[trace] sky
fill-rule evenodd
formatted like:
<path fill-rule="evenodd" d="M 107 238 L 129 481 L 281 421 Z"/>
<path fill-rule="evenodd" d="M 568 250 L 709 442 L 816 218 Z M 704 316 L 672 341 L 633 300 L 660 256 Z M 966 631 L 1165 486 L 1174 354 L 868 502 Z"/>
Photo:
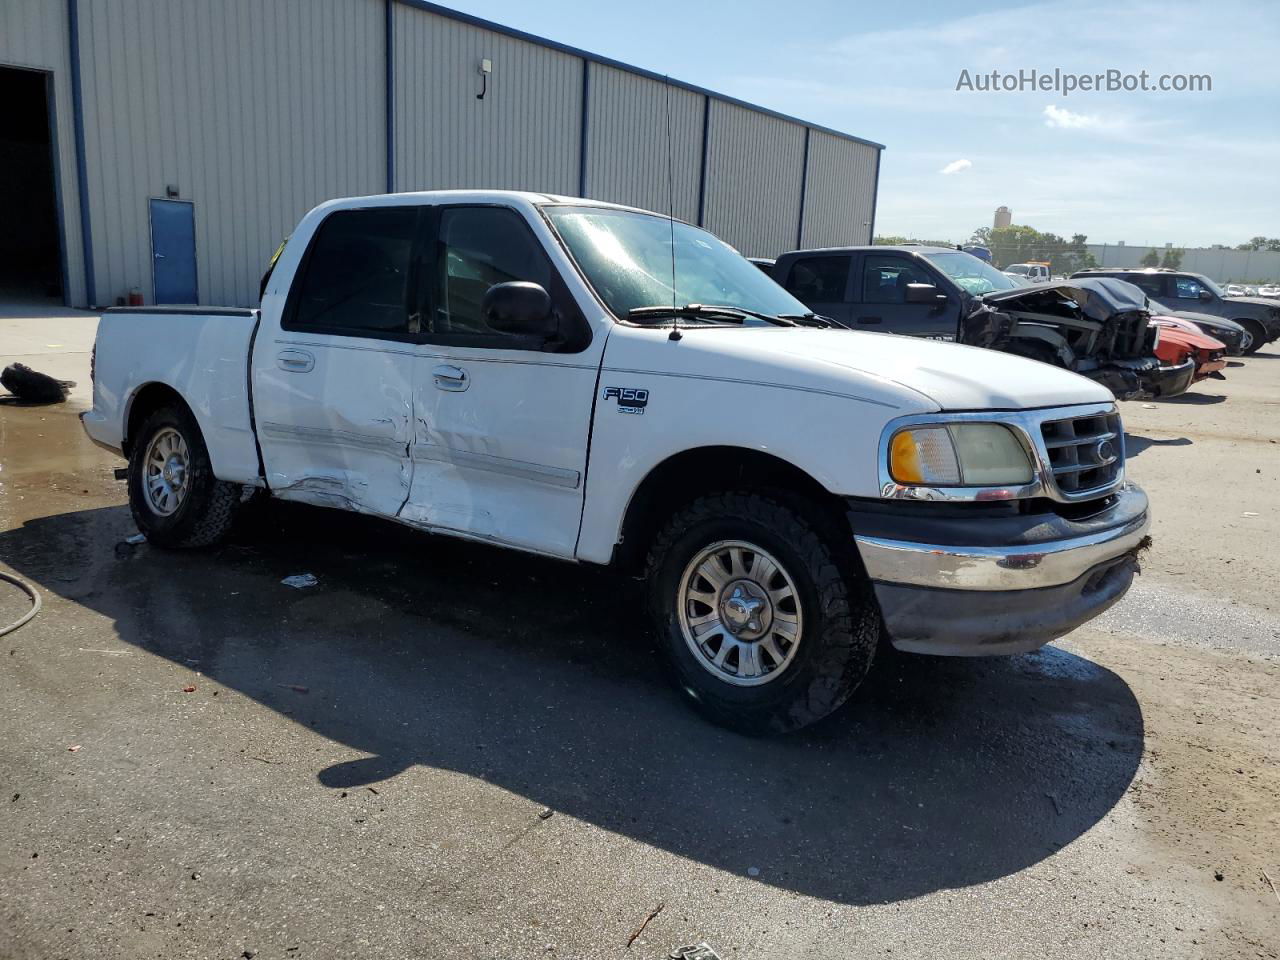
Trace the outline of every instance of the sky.
<path fill-rule="evenodd" d="M 448 6 L 884 144 L 875 232 L 962 243 L 978 227 L 991 226 L 995 207 L 1010 206 L 1014 222 L 1065 236 L 1084 232 L 1092 242 L 1187 246 L 1234 245 L 1257 235 L 1280 236 L 1280 1 L 1245 0 L 1205 3 L 1053 0 L 1039 3 L 871 2 L 800 0 L 788 3 L 650 0 L 640 4 L 554 0 L 453 0 Z M 961 77 L 1034 70 L 1044 73 L 1149 73 L 1152 84 L 1162 75 L 1208 74 L 1213 89 L 1201 92 L 956 90 Z"/>

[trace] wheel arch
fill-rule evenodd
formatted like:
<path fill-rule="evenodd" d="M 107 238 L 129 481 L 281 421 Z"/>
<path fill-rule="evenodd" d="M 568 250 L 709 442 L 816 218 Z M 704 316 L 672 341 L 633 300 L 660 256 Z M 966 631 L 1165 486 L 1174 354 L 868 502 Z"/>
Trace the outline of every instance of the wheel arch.
<path fill-rule="evenodd" d="M 1253 338 L 1249 351 L 1254 352 L 1271 340 L 1270 333 L 1265 323 L 1261 319 L 1250 317 L 1229 318 L 1249 331 Z"/>
<path fill-rule="evenodd" d="M 848 521 L 843 500 L 825 487 L 807 471 L 780 457 L 748 448 L 728 445 L 691 448 L 669 456 L 651 469 L 633 491 L 623 515 L 613 558 L 614 564 L 625 571 L 634 572 L 642 565 L 652 539 L 667 517 L 683 506 L 702 496 L 733 490 L 772 490 L 794 495 L 797 502 L 825 522 L 834 521 L 847 527 Z"/>
<path fill-rule="evenodd" d="M 1048 348 L 1058 358 L 1058 365 L 1071 370 L 1075 362 L 1075 354 L 1066 338 L 1058 331 L 1047 326 L 1028 323 L 1018 323 L 1012 333 L 1009 346 L 1015 349 L 1006 348 L 1006 352 L 1016 353 L 1017 341 L 1021 340 L 1030 345 Z"/>
<path fill-rule="evenodd" d="M 146 417 L 158 409 L 171 404 L 179 405 L 189 413 L 203 432 L 203 426 L 195 412 L 179 391 L 170 385 L 161 381 L 150 381 L 138 387 L 127 400 L 124 416 L 124 427 L 122 435 L 122 450 L 126 457 L 130 455 L 137 432 Z"/>

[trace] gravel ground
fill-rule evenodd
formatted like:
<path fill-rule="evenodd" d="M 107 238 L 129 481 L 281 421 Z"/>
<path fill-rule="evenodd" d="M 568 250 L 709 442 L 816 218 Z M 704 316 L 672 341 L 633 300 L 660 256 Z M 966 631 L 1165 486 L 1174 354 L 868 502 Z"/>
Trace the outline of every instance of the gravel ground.
<path fill-rule="evenodd" d="M 1280 612 L 1277 608 L 1280 351 L 1272 347 L 1177 402 L 1124 405 L 1133 477 L 1152 494 L 1156 542 L 1134 591 L 1107 616 L 1033 655 L 988 661 L 884 657 L 851 705 L 817 728 L 787 739 L 747 740 L 702 723 L 669 690 L 638 614 L 637 586 L 608 574 L 409 532 L 378 521 L 310 509 L 264 508 L 231 543 L 208 553 L 173 554 L 121 543 L 134 532 L 112 458 L 84 440 L 73 403 L 57 408 L 0 406 L 0 567 L 28 578 L 45 594 L 43 614 L 0 644 L 0 958 L 299 957 L 664 958 L 674 946 L 707 940 L 723 958 L 972 957 L 1277 957 L 1280 946 L 1280 872 Z M 0 583 L 0 623 L 19 616 L 26 600 Z M 313 589 L 292 590 L 279 580 L 306 571 L 320 578 Z"/>

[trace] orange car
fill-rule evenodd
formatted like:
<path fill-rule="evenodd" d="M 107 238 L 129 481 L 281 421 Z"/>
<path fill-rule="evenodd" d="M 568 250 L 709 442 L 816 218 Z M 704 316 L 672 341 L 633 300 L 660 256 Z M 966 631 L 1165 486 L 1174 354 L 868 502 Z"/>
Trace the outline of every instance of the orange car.
<path fill-rule="evenodd" d="M 1221 372 L 1226 366 L 1227 347 L 1224 343 L 1206 335 L 1191 322 L 1173 317 L 1153 316 L 1150 323 L 1160 329 L 1154 352 L 1164 366 L 1182 363 L 1189 357 L 1195 357 L 1196 367 L 1192 382 L 1198 382 L 1209 377 L 1226 379 Z"/>

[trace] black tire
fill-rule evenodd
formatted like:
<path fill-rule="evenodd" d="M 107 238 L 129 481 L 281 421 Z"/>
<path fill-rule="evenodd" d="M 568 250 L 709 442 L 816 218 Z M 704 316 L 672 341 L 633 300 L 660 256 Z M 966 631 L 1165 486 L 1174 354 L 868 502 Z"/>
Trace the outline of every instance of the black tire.
<path fill-rule="evenodd" d="M 1252 336 L 1252 341 L 1249 346 L 1242 351 L 1243 355 L 1251 355 L 1257 352 L 1266 342 L 1267 334 L 1263 325 L 1252 319 L 1237 319 L 1235 322 L 1246 328 Z"/>
<path fill-rule="evenodd" d="M 240 498 L 241 486 L 217 480 L 213 473 L 206 445 L 195 419 L 185 406 L 171 405 L 157 409 L 145 417 L 133 439 L 128 474 L 128 489 L 131 512 L 140 531 L 145 534 L 149 543 L 163 548 L 194 548 L 211 546 L 222 540 L 231 528 Z M 184 498 L 172 513 L 163 516 L 151 507 L 144 490 L 145 458 L 154 438 L 164 430 L 175 430 L 185 442 L 188 456 L 187 487 Z"/>
<path fill-rule="evenodd" d="M 750 735 L 780 734 L 804 728 L 833 712 L 851 696 L 873 662 L 880 634 L 881 619 L 871 588 L 854 559 L 852 543 L 829 542 L 817 531 L 827 526 L 798 503 L 773 493 L 733 492 L 703 497 L 676 512 L 664 525 L 651 546 L 647 567 L 650 609 L 660 645 L 681 689 L 700 712 L 716 723 Z M 737 540 L 756 545 L 778 560 L 794 583 L 803 624 L 793 658 L 785 666 L 775 666 L 776 676 L 759 686 L 738 686 L 719 677 L 685 639 L 680 614 L 680 587 L 686 568 L 710 545 Z"/>

